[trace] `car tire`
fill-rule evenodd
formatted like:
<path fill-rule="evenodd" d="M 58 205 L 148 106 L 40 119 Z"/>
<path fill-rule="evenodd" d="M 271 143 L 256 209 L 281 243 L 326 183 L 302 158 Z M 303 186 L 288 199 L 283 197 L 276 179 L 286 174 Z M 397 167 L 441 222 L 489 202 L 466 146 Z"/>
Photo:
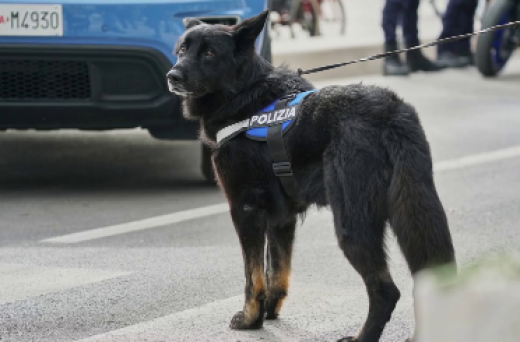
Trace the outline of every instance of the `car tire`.
<path fill-rule="evenodd" d="M 212 159 L 212 149 L 203 144 L 201 144 L 201 171 L 207 183 L 215 185 L 216 183 L 217 185 L 216 176 L 213 168 Z"/>

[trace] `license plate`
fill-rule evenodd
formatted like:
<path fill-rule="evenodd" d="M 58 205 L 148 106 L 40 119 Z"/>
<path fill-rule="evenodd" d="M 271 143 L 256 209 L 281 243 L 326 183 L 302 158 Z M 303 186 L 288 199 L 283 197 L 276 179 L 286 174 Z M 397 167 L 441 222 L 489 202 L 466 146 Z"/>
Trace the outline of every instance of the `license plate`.
<path fill-rule="evenodd" d="M 0 4 L 0 36 L 63 36 L 63 13 L 61 5 L 47 5 L 17 4 Z"/>

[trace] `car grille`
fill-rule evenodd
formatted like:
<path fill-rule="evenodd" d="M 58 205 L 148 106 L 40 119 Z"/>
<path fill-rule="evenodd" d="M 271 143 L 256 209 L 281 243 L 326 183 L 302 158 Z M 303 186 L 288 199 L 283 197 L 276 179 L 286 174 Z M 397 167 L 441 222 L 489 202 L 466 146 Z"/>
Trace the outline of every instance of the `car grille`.
<path fill-rule="evenodd" d="M 88 65 L 85 61 L 55 60 L 9 59 L 0 59 L 0 100 L 11 100 L 15 101 L 26 100 L 88 100 L 91 96 L 91 84 Z"/>
<path fill-rule="evenodd" d="M 144 64 L 133 61 L 119 61 L 115 62 L 101 62 L 96 64 L 99 69 L 102 70 L 102 93 L 109 95 L 126 95 L 124 96 L 147 94 L 154 92 L 157 88 L 157 83 L 151 70 Z"/>

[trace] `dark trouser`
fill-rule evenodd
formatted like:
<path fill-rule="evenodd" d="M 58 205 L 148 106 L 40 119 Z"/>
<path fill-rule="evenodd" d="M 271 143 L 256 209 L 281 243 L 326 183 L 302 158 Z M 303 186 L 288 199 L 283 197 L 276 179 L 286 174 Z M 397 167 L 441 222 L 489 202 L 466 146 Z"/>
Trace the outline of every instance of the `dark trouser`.
<path fill-rule="evenodd" d="M 419 0 L 386 0 L 386 1 L 383 11 L 382 25 L 385 36 L 385 43 L 394 43 L 397 41 L 396 36 L 396 32 L 398 24 L 401 24 L 405 42 L 408 47 L 419 45 L 418 28 L 418 14 Z"/>
<path fill-rule="evenodd" d="M 290 8 L 289 3 L 288 1 L 284 0 L 271 0 L 270 2 L 270 6 L 271 6 L 270 10 L 278 12 L 280 12 L 284 10 L 288 10 Z"/>
<path fill-rule="evenodd" d="M 478 4 L 478 0 L 450 0 L 447 6 L 443 20 L 443 29 L 439 39 L 465 34 L 473 32 L 474 26 L 474 17 Z M 437 51 L 438 53 L 451 52 L 458 54 L 467 55 L 471 52 L 470 39 L 469 38 L 449 43 L 438 45 Z"/>

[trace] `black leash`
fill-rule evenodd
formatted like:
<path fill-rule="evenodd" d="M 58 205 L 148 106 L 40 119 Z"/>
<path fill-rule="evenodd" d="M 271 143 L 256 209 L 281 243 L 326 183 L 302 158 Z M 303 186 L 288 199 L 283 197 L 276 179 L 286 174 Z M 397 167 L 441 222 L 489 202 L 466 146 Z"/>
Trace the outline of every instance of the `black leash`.
<path fill-rule="evenodd" d="M 305 70 L 298 69 L 299 76 L 305 74 L 309 74 L 327 70 L 356 63 L 379 59 L 395 54 L 404 52 L 438 45 L 459 40 L 480 34 L 499 30 L 520 25 L 520 21 L 515 21 L 506 24 L 493 26 L 487 29 L 486 29 L 471 33 L 457 36 L 450 37 L 438 40 L 428 43 L 405 49 L 398 50 L 382 53 L 352 61 L 328 65 L 311 69 Z"/>

